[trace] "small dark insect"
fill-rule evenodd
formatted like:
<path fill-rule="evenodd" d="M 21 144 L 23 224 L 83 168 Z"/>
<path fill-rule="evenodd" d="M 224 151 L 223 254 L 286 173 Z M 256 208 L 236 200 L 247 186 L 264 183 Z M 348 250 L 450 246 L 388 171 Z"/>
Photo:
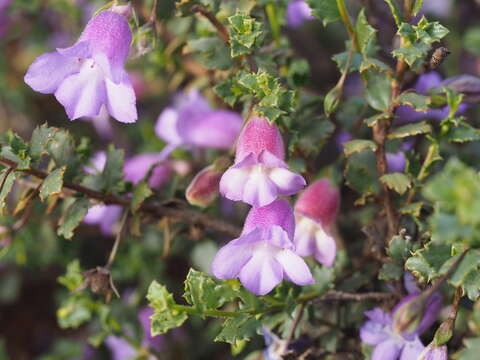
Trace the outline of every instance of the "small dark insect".
<path fill-rule="evenodd" d="M 437 68 L 443 61 L 451 52 L 445 47 L 438 47 L 433 53 L 430 60 L 430 68 L 433 69 Z"/>

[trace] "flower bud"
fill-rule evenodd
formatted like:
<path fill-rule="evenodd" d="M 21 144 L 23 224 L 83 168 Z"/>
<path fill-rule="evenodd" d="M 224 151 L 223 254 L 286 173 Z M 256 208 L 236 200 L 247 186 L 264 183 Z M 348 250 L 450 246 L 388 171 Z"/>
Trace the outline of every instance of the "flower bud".
<path fill-rule="evenodd" d="M 221 158 L 214 163 L 201 170 L 194 178 L 186 190 L 186 198 L 189 203 L 201 207 L 207 207 L 218 197 L 220 179 L 223 173 L 228 166 L 228 160 Z"/>
<path fill-rule="evenodd" d="M 132 12 L 133 12 L 132 8 L 131 3 L 130 3 L 123 5 L 119 5 L 115 3 L 112 7 L 111 10 L 113 12 L 123 16 L 128 19 L 132 16 Z"/>
<path fill-rule="evenodd" d="M 422 320 L 425 308 L 427 298 L 420 295 L 399 304 L 399 306 L 394 313 L 393 320 L 393 328 L 394 332 L 401 334 L 406 333 L 414 333 L 417 328 Z"/>
<path fill-rule="evenodd" d="M 339 104 L 341 99 L 343 86 L 338 86 L 341 84 L 337 84 L 334 88 L 331 89 L 325 97 L 324 100 L 324 111 L 327 116 L 328 116 L 335 111 Z"/>

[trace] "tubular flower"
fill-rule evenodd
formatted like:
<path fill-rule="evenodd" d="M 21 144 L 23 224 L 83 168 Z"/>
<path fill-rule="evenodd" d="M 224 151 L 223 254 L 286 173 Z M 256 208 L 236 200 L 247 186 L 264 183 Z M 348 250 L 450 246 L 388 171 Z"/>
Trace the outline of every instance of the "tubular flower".
<path fill-rule="evenodd" d="M 417 360 L 447 360 L 448 358 L 448 350 L 446 345 L 438 346 L 433 345 L 435 344 L 429 344 L 424 350 L 420 356 Z"/>
<path fill-rule="evenodd" d="M 131 123 L 137 121 L 137 115 L 135 94 L 128 75 L 124 68 L 124 64 L 128 55 L 132 36 L 131 30 L 125 17 L 111 11 L 103 11 L 89 21 L 79 39 L 73 46 L 66 48 L 59 48 L 54 52 L 42 55 L 35 60 L 29 68 L 23 80 L 34 90 L 44 94 L 54 93 L 58 101 L 64 106 L 68 116 L 72 120 L 85 116 L 90 117 L 99 115 L 101 108 L 105 107 L 112 116 L 120 122 Z"/>
<path fill-rule="evenodd" d="M 303 0 L 293 0 L 288 3 L 287 7 L 286 16 L 287 25 L 294 28 L 301 26 L 304 22 L 315 19 L 311 14 L 312 10 L 308 4 Z"/>
<path fill-rule="evenodd" d="M 252 208 L 247 216 L 241 236 L 231 241 L 219 250 L 212 264 L 212 272 L 218 279 L 229 279 L 238 278 L 247 289 L 258 295 L 264 295 L 268 293 L 285 278 L 299 285 L 313 284 L 314 280 L 310 271 L 303 259 L 294 252 L 293 238 L 295 226 L 293 212 L 287 201 L 283 199 L 279 199 L 266 206 L 258 208 Z"/>
<path fill-rule="evenodd" d="M 226 110 L 213 110 L 205 99 L 196 89 L 176 96 L 173 106 L 165 108 L 158 118 L 155 128 L 157 136 L 172 146 L 179 146 L 183 145 L 192 146 L 203 148 L 228 149 L 233 145 L 241 129 L 242 119 L 240 115 L 234 112 Z"/>
<path fill-rule="evenodd" d="M 340 200 L 339 191 L 334 187 L 330 183 L 327 179 L 321 179 L 308 186 L 298 199 L 295 205 L 296 228 L 295 233 L 295 239 L 296 253 L 302 256 L 308 256 L 313 255 L 317 261 L 326 266 L 332 266 L 336 255 L 336 245 L 335 240 L 330 233 L 330 227 L 335 221 L 339 206 Z"/>
<path fill-rule="evenodd" d="M 282 195 L 286 196 L 295 194 L 307 184 L 303 177 L 288 170 L 288 166 L 284 161 L 284 144 L 277 126 L 269 124 L 264 118 L 252 118 L 245 127 L 239 137 L 236 150 L 235 164 L 230 167 L 223 175 L 220 182 L 220 193 L 231 200 L 237 201 L 241 200 L 255 207 L 268 205 L 276 199 L 277 195 Z"/>
<path fill-rule="evenodd" d="M 171 169 L 169 165 L 161 164 L 162 160 L 160 155 L 156 153 L 145 153 L 143 154 L 137 155 L 126 160 L 123 168 L 125 175 L 124 179 L 131 182 L 136 185 L 147 176 L 148 173 L 151 169 L 151 174 L 148 180 L 148 184 L 151 188 L 158 189 L 164 185 L 169 180 L 171 173 Z"/>

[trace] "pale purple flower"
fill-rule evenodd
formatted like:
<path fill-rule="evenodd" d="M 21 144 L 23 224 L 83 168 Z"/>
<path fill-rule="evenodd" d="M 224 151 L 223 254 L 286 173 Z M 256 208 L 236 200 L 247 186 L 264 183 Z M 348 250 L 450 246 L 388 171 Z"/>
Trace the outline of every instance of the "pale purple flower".
<path fill-rule="evenodd" d="M 162 163 L 162 158 L 160 154 L 156 153 L 145 153 L 131 157 L 126 160 L 123 170 L 125 174 L 124 180 L 132 182 L 135 185 L 142 181 L 148 173 L 152 168 L 151 175 L 148 180 L 148 183 L 151 188 L 158 189 L 164 185 L 169 179 L 171 175 L 171 169 L 169 165 Z"/>
<path fill-rule="evenodd" d="M 239 137 L 237 144 L 235 162 L 223 175 L 220 182 L 220 193 L 231 200 L 245 202 L 255 207 L 268 205 L 279 195 L 287 196 L 295 194 L 307 184 L 303 177 L 288 170 L 288 166 L 284 161 L 285 154 L 283 140 L 277 127 L 262 118 L 252 118 L 245 127 Z"/>
<path fill-rule="evenodd" d="M 367 344 L 375 347 L 372 354 L 372 360 L 416 360 L 425 348 L 418 337 L 431 326 L 438 316 L 441 309 L 441 297 L 439 293 L 434 293 L 427 302 L 423 311 L 423 315 L 418 325 L 413 332 L 407 333 L 400 333 L 396 332 L 393 326 L 396 312 L 401 311 L 402 307 L 418 295 L 410 295 L 400 301 L 392 311 L 391 313 L 386 313 L 378 307 L 364 314 L 370 319 L 360 328 L 360 336 L 362 341 Z"/>
<path fill-rule="evenodd" d="M 338 189 L 332 186 L 328 180 L 324 178 L 309 185 L 299 197 L 295 204 L 296 227 L 294 240 L 297 254 L 301 256 L 314 256 L 316 260 L 326 266 L 332 266 L 336 255 L 336 244 L 335 240 L 331 234 L 331 227 L 336 218 L 340 202 L 340 195 Z"/>
<path fill-rule="evenodd" d="M 422 12 L 428 13 L 439 17 L 447 17 L 452 14 L 451 13 L 452 1 L 450 0 L 424 0 L 423 5 Z"/>
<path fill-rule="evenodd" d="M 105 205 L 101 204 L 92 206 L 88 211 L 87 214 L 82 221 L 90 225 L 99 225 L 101 233 L 106 236 L 111 236 L 115 234 L 115 226 L 121 217 L 123 209 L 121 206 L 115 205 Z"/>
<path fill-rule="evenodd" d="M 449 105 L 439 109 L 431 109 L 426 112 L 415 111 L 413 108 L 407 105 L 402 105 L 397 108 L 396 113 L 395 124 L 401 124 L 415 122 L 430 118 L 439 121 L 448 116 L 450 109 Z M 442 81 L 442 77 L 436 72 L 429 72 L 419 76 L 417 81 L 414 86 L 415 91 L 420 94 L 427 94 L 430 89 L 437 87 L 441 87 Z M 466 111 L 468 107 L 468 104 L 461 103 L 458 109 L 456 115 L 460 115 Z"/>
<path fill-rule="evenodd" d="M 424 350 L 418 359 L 419 360 L 448 360 L 448 350 L 446 345 L 439 346 L 435 346 L 432 342 Z"/>
<path fill-rule="evenodd" d="M 294 28 L 301 26 L 304 22 L 315 19 L 311 14 L 312 10 L 305 0 L 291 0 L 287 6 L 286 15 L 286 19 L 287 25 Z"/>
<path fill-rule="evenodd" d="M 173 106 L 165 108 L 158 118 L 155 128 L 156 135 L 169 144 L 171 150 L 181 145 L 192 146 L 202 148 L 227 149 L 231 148 L 235 141 L 241 128 L 242 120 L 241 116 L 234 112 L 226 110 L 213 110 L 210 106 L 205 98 L 196 90 L 191 91 L 180 94 L 175 97 Z"/>
<path fill-rule="evenodd" d="M 110 349 L 112 356 L 113 360 L 130 360 L 134 359 L 138 355 L 138 351 L 128 342 L 122 338 L 111 335 L 105 339 L 106 346 Z"/>
<path fill-rule="evenodd" d="M 135 95 L 128 75 L 124 68 L 124 64 L 128 56 L 132 35 L 128 22 L 123 16 L 110 11 L 103 11 L 89 21 L 77 42 L 69 48 L 58 48 L 55 52 L 44 54 L 37 58 L 29 68 L 24 79 L 29 86 L 36 91 L 47 94 L 53 93 L 59 102 L 64 106 L 68 116 L 71 120 L 83 117 L 99 116 L 101 108 L 105 106 L 110 114 L 120 122 L 131 123 L 137 121 L 137 115 Z"/>
<path fill-rule="evenodd" d="M 81 120 L 91 122 L 99 136 L 104 139 L 109 140 L 113 139 L 113 130 L 112 126 L 110 122 L 110 116 L 105 106 L 102 106 L 98 115 L 90 117 L 82 117 Z"/>
<path fill-rule="evenodd" d="M 314 283 L 312 275 L 304 260 L 294 252 L 293 238 L 295 229 L 295 222 L 292 209 L 287 201 L 283 199 L 279 199 L 266 206 L 251 209 L 246 219 L 242 233 L 240 237 L 231 241 L 218 251 L 212 265 L 212 272 L 218 279 L 228 279 L 239 278 L 242 284 L 253 293 L 260 295 L 265 295 L 284 279 L 291 281 L 299 285 L 306 285 Z"/>
<path fill-rule="evenodd" d="M 390 172 L 403 172 L 405 168 L 406 164 L 406 158 L 404 152 L 400 151 L 399 152 L 393 153 L 386 153 L 387 164 L 389 173 Z"/>
<path fill-rule="evenodd" d="M 335 138 L 335 142 L 338 149 L 342 152 L 344 151 L 344 144 L 352 140 L 352 134 L 349 132 L 345 130 L 341 130 L 336 136 Z"/>
<path fill-rule="evenodd" d="M 139 321 L 143 329 L 144 333 L 144 343 L 150 347 L 152 347 L 155 351 L 159 352 L 164 344 L 164 339 L 161 335 L 154 337 L 151 334 L 151 317 L 154 312 L 151 308 L 145 307 L 139 311 L 138 316 Z"/>

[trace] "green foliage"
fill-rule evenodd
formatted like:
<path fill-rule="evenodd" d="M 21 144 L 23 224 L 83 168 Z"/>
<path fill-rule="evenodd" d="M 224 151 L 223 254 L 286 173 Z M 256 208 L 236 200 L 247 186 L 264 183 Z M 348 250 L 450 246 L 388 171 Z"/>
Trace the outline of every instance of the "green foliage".
<path fill-rule="evenodd" d="M 16 178 L 16 172 L 8 168 L 9 169 L 5 169 L 1 170 L 0 175 L 0 184 L 2 184 L 2 187 L 0 191 L 0 210 L 4 209 L 6 205 L 6 199 L 8 195 L 12 189 Z"/>
<path fill-rule="evenodd" d="M 66 168 L 62 167 L 56 169 L 49 174 L 42 183 L 39 192 L 39 197 L 43 202 L 48 197 L 52 195 L 56 195 L 60 193 L 62 189 L 63 185 L 63 178 Z"/>
<path fill-rule="evenodd" d="M 388 188 L 393 190 L 397 192 L 397 193 L 401 195 L 405 193 L 411 186 L 411 182 L 410 178 L 406 175 L 402 173 L 394 172 L 396 173 L 392 173 L 386 174 L 380 177 L 380 181 L 385 184 Z"/>
<path fill-rule="evenodd" d="M 323 24 L 326 25 L 333 22 L 340 20 L 340 13 L 339 13 L 336 0 L 306 0 L 308 4 L 312 10 L 312 15 L 322 20 Z"/>
<path fill-rule="evenodd" d="M 132 213 L 133 213 L 137 212 L 140 207 L 146 199 L 153 195 L 153 191 L 150 188 L 147 182 L 143 181 L 139 182 L 141 183 L 138 183 L 134 190 L 131 206 Z"/>
<path fill-rule="evenodd" d="M 211 37 L 205 37 L 189 40 L 187 44 L 188 48 L 188 51 L 194 54 L 195 58 L 208 68 L 226 70 L 230 68 L 233 64 L 228 47 L 216 36 Z"/>
<path fill-rule="evenodd" d="M 464 340 L 465 348 L 459 352 L 457 357 L 456 358 L 456 359 L 461 360 L 474 360 L 478 359 L 478 355 L 480 351 L 480 338 L 470 338 Z"/>
<path fill-rule="evenodd" d="M 344 151 L 346 156 L 349 156 L 355 153 L 361 152 L 362 151 L 368 149 L 374 152 L 377 148 L 377 146 L 373 141 L 369 140 L 366 140 L 359 139 L 355 140 L 352 140 L 344 144 Z"/>
<path fill-rule="evenodd" d="M 71 239 L 74 235 L 74 231 L 80 224 L 83 219 L 87 213 L 89 206 L 89 200 L 84 198 L 76 199 L 72 198 L 71 201 L 66 202 L 65 210 L 59 222 L 59 226 L 57 230 L 57 234 L 67 239 Z"/>
<path fill-rule="evenodd" d="M 389 139 L 396 139 L 403 138 L 416 135 L 430 133 L 432 130 L 432 126 L 425 121 L 421 121 L 423 122 L 414 123 L 401 126 L 392 130 L 389 134 Z"/>
<path fill-rule="evenodd" d="M 366 99 L 370 106 L 376 110 L 383 112 L 386 112 L 389 108 L 391 101 L 391 78 L 388 74 L 384 73 L 379 73 L 369 70 L 364 73 L 364 78 L 366 81 L 366 86 L 365 95 Z"/>
<path fill-rule="evenodd" d="M 253 50 L 261 45 L 262 35 L 262 25 L 249 15 L 237 12 L 236 14 L 228 18 L 228 20 L 230 25 L 229 30 L 231 53 L 232 58 L 248 54 L 250 54 Z"/>

